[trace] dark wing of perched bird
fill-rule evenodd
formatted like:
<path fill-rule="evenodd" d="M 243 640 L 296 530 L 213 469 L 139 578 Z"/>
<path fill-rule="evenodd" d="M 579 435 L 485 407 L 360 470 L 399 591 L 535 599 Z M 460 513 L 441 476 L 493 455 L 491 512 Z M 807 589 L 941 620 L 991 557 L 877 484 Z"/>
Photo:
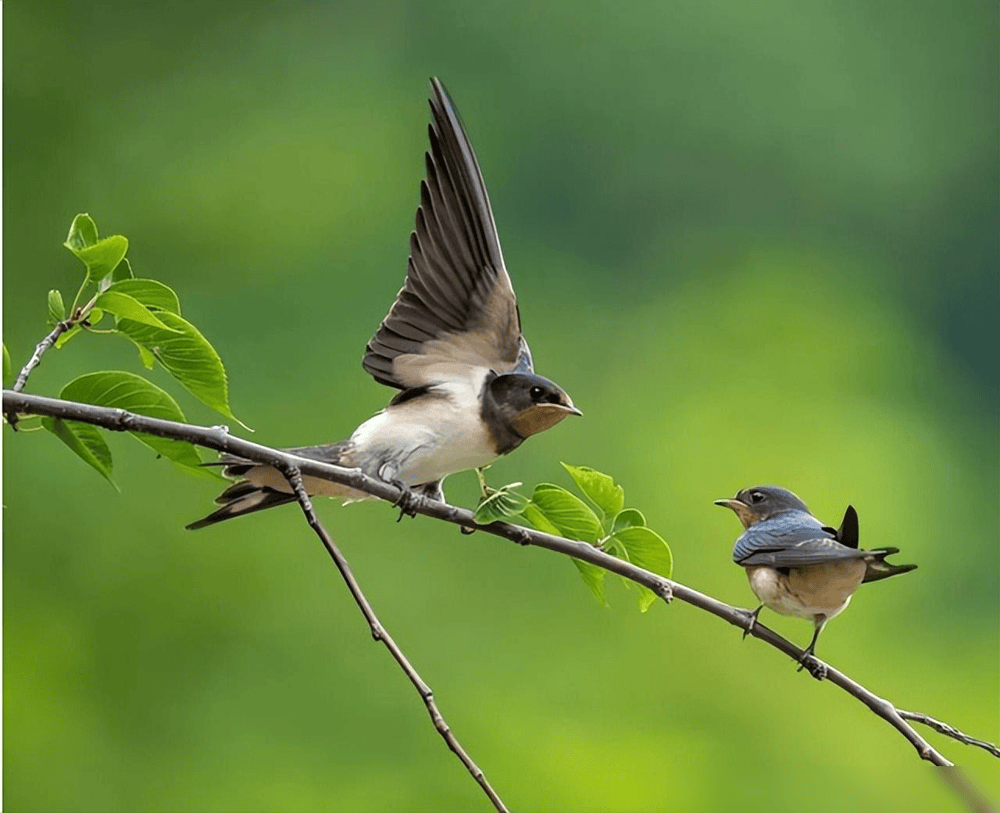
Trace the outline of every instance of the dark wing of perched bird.
<path fill-rule="evenodd" d="M 768 566 L 773 568 L 802 567 L 840 560 L 862 558 L 874 553 L 848 547 L 838 542 L 834 530 L 822 526 L 810 515 L 799 512 L 790 512 L 753 525 L 737 540 L 733 553 L 733 560 L 743 566 Z"/>
<path fill-rule="evenodd" d="M 521 333 L 520 318 L 513 289 L 504 263 L 487 191 L 471 145 L 448 93 L 437 79 L 432 79 L 430 150 L 426 156 L 427 179 L 421 183 L 421 201 L 411 239 L 407 278 L 396 300 L 368 346 L 362 365 L 378 382 L 405 390 L 443 381 L 468 378 L 470 367 L 493 370 L 498 374 L 533 371 L 530 351 Z"/>

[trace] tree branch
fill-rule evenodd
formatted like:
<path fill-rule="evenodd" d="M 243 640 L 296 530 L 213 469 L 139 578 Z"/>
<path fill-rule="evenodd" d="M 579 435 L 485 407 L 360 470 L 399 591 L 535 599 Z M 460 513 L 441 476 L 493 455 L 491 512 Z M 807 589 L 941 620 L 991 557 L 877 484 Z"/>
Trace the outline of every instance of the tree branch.
<path fill-rule="evenodd" d="M 470 757 L 455 737 L 436 705 L 431 688 L 420 676 L 377 617 L 371 605 L 363 593 L 346 559 L 316 515 L 309 496 L 303 485 L 301 472 L 297 466 L 285 463 L 279 468 L 292 487 L 308 523 L 320 539 L 336 566 L 369 625 L 374 640 L 383 643 L 420 695 L 435 727 L 446 743 L 480 785 L 496 809 L 502 813 L 508 813 L 508 809 L 487 780 L 483 772 Z"/>
<path fill-rule="evenodd" d="M 310 460 L 230 436 L 226 427 L 207 428 L 146 417 L 121 410 L 76 403 L 4 390 L 2 410 L 6 413 L 28 413 L 85 422 L 115 431 L 135 431 L 182 440 L 204 447 L 274 466 L 291 479 L 293 471 L 343 484 L 390 502 L 397 502 L 402 494 L 396 486 L 368 477 L 359 471 Z M 667 603 L 676 598 L 722 619 L 775 648 L 798 663 L 805 652 L 762 624 L 753 622 L 748 612 L 731 606 L 691 588 L 604 553 L 591 545 L 502 522 L 477 526 L 470 511 L 427 499 L 414 507 L 416 512 L 437 519 L 505 538 L 519 544 L 537 546 L 587 562 L 649 588 Z M 933 748 L 906 720 L 923 722 L 961 741 L 979 744 L 947 725 L 915 712 L 901 712 L 890 702 L 878 696 L 835 668 L 816 659 L 817 672 L 825 671 L 825 678 L 858 700 L 896 729 L 914 748 L 920 757 L 937 766 L 952 768 L 954 764 Z M 970 788 L 957 769 L 947 771 L 946 779 L 967 799 L 974 810 L 988 810 L 986 803 Z M 1000 751 L 985 744 L 986 751 L 1000 756 Z"/>
<path fill-rule="evenodd" d="M 346 558 L 316 516 L 311 500 L 302 483 L 302 459 L 279 451 L 231 437 L 224 426 L 205 428 L 142 416 L 122 410 L 77 403 L 4 390 L 3 408 L 8 414 L 29 413 L 67 420 L 78 420 L 115 431 L 145 432 L 149 434 L 183 440 L 222 452 L 227 452 L 272 465 L 284 475 L 293 489 L 308 524 L 318 536 L 340 573 L 369 626 L 374 640 L 383 643 L 418 692 L 427 709 L 435 728 L 484 791 L 497 811 L 509 813 L 508 809 L 480 769 L 460 744 L 437 707 L 430 686 L 424 681 L 378 618 L 356 579 Z M 399 489 L 388 485 L 389 492 L 398 495 Z"/>

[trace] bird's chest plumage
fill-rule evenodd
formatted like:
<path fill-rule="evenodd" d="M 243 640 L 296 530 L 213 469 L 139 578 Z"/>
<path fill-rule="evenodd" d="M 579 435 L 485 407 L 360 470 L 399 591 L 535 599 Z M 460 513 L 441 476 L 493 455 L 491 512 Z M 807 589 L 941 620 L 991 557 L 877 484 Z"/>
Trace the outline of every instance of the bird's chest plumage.
<path fill-rule="evenodd" d="M 828 620 L 846 609 L 852 595 L 864 578 L 866 566 L 862 560 L 852 559 L 797 568 L 789 568 L 787 573 L 765 566 L 747 567 L 748 578 L 753 591 L 760 601 L 779 614 L 811 619 L 819 615 Z"/>
<path fill-rule="evenodd" d="M 492 438 L 481 417 L 477 389 L 465 386 L 444 388 L 389 407 L 357 428 L 351 439 L 355 456 L 361 468 L 371 475 L 390 480 L 397 479 L 414 486 L 437 481 L 451 473 L 487 465 L 497 458 Z"/>

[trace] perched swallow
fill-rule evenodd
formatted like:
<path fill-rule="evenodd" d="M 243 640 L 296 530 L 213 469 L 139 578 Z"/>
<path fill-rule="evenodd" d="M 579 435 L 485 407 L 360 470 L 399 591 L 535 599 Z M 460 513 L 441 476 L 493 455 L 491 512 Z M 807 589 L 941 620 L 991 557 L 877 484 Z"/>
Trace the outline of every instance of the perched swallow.
<path fill-rule="evenodd" d="M 531 354 L 522 332 L 517 302 L 504 262 L 487 192 L 476 158 L 453 103 L 441 83 L 432 77 L 430 149 L 426 156 L 426 180 L 422 182 L 405 283 L 367 348 L 362 365 L 378 382 L 401 390 L 384 410 L 360 425 L 347 441 L 285 450 L 296 455 L 350 468 L 443 501 L 442 480 L 449 474 L 485 466 L 518 447 L 528 437 L 552 427 L 569 415 L 581 415 L 564 389 L 534 372 Z M 284 477 L 275 468 L 224 455 L 218 462 L 227 477 L 242 478 L 216 498 L 221 508 L 186 527 L 194 529 L 296 500 Z M 335 483 L 307 476 L 303 480 L 308 493 L 360 500 L 367 495 Z"/>
<path fill-rule="evenodd" d="M 856 510 L 848 505 L 840 529 L 825 526 L 811 514 L 807 506 L 792 492 L 775 486 L 759 486 L 741 491 L 732 499 L 716 500 L 715 504 L 733 509 L 746 530 L 735 542 L 733 560 L 746 569 L 752 591 L 762 603 L 752 614 L 754 623 L 764 605 L 780 614 L 812 620 L 815 628 L 812 639 L 801 659 L 803 666 L 814 652 L 818 637 L 827 621 L 843 611 L 859 585 L 914 570 L 917 565 L 894 565 L 884 560 L 886 556 L 900 552 L 898 548 L 886 547 L 866 551 L 859 548 L 859 528 Z"/>

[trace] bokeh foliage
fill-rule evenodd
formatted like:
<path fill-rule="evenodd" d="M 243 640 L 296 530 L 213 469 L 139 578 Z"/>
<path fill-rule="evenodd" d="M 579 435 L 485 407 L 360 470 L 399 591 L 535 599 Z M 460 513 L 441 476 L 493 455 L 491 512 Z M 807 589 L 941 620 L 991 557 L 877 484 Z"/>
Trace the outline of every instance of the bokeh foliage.
<path fill-rule="evenodd" d="M 568 390 L 586 415 L 539 436 L 490 470 L 495 482 L 567 482 L 560 459 L 609 471 L 673 549 L 675 577 L 732 603 L 751 604 L 744 576 L 728 559 L 737 523 L 710 502 L 756 482 L 790 486 L 829 522 L 851 501 L 860 512 L 862 544 L 898 545 L 919 571 L 866 588 L 824 634 L 819 653 L 880 694 L 996 741 L 998 733 L 997 106 L 996 5 L 976 2 L 575 3 L 136 4 L 4 4 L 4 339 L 18 369 L 45 331 L 47 290 L 75 290 L 79 264 L 58 244 L 75 212 L 90 211 L 106 232 L 129 235 L 131 261 L 181 293 L 185 311 L 226 360 L 232 407 L 268 444 L 291 445 L 340 439 L 390 396 L 359 368 L 362 350 L 401 284 L 426 140 L 428 75 L 439 74 L 455 97 L 481 160 L 538 370 Z M 4 793 L 9 810 L 485 810 L 478 789 L 439 742 L 409 686 L 370 637 L 320 547 L 291 507 L 192 535 L 181 527 L 206 510 L 215 490 L 124 439 L 112 438 L 121 496 L 44 433 L 4 439 Z M 609 581 L 610 610 L 593 603 L 566 560 L 421 520 L 396 525 L 386 505 L 320 508 L 388 626 L 431 684 L 450 723 L 509 803 L 520 810 L 795 810 L 958 810 L 962 807 L 899 737 L 857 703 L 714 619 L 680 605 L 637 614 L 627 593 Z M 44 359 L 28 388 L 49 395 L 90 369 L 134 369 L 135 348 L 82 336 Z M 928 734 L 996 797 L 1000 789 L 994 759 Z M 461 474 L 446 485 L 453 502 L 475 504 L 475 478 Z M 804 644 L 809 625 L 765 613 L 761 620 Z M 183 391 L 177 400 L 192 421 L 218 421 Z"/>

